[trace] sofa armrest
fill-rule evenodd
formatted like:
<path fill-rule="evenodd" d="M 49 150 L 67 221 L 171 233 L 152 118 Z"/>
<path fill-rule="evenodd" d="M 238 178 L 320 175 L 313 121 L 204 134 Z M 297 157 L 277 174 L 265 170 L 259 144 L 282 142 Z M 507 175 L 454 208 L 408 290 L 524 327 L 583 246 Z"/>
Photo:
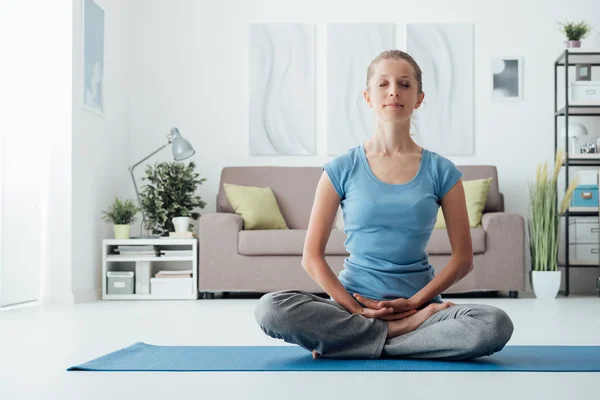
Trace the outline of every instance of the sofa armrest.
<path fill-rule="evenodd" d="M 216 249 L 227 252 L 233 252 L 237 253 L 238 241 L 238 234 L 243 228 L 243 220 L 240 215 L 232 213 L 207 213 L 202 215 L 199 221 L 199 248 L 212 251 Z"/>
<path fill-rule="evenodd" d="M 238 254 L 238 239 L 239 233 L 243 228 L 243 220 L 240 215 L 233 213 L 206 213 L 201 216 L 198 229 L 199 243 L 198 284 L 199 291 L 202 291 L 222 286 L 224 282 L 235 282 L 236 276 L 240 275 L 240 264 L 237 260 Z"/>
<path fill-rule="evenodd" d="M 482 214 L 482 226 L 486 233 L 486 246 L 484 270 L 476 271 L 478 285 L 485 286 L 487 282 L 492 283 L 501 290 L 525 290 L 525 220 L 520 214 L 508 212 L 492 212 Z"/>

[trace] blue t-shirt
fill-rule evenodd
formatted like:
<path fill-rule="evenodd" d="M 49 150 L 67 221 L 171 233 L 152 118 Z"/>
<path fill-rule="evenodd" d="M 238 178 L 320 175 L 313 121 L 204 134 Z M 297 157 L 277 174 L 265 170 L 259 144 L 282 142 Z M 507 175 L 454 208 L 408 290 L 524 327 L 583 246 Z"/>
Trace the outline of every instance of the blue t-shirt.
<path fill-rule="evenodd" d="M 409 182 L 402 184 L 387 184 L 375 176 L 369 166 L 362 143 L 328 162 L 323 166 L 341 200 L 346 238 L 345 246 L 350 255 L 344 262 L 344 268 L 337 276 L 350 294 L 357 293 L 376 300 L 389 300 L 397 298 L 410 298 L 434 278 L 434 267 L 429 263 L 426 248 L 434 228 L 441 199 L 464 174 L 448 159 L 423 147 L 421 161 L 417 174 Z M 441 302 L 441 296 L 436 296 L 431 302 Z"/>

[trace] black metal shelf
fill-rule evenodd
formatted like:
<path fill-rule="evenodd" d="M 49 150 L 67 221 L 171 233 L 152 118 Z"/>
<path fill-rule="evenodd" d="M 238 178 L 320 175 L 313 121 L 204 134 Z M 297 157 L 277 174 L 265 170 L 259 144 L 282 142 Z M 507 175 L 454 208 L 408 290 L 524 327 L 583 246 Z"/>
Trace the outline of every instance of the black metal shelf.
<path fill-rule="evenodd" d="M 568 268 L 596 268 L 596 269 L 600 268 L 600 263 L 598 264 L 577 264 L 569 263 Z M 564 268 L 565 266 L 565 264 L 563 263 L 559 263 L 558 266 L 560 268 Z"/>
<path fill-rule="evenodd" d="M 565 49 L 557 58 L 555 61 L 555 66 L 565 66 L 565 63 L 570 66 L 574 66 L 578 64 L 588 64 L 594 66 L 600 66 L 600 51 L 588 51 L 580 49 L 579 50 L 573 49 Z"/>
<path fill-rule="evenodd" d="M 595 104 L 583 105 L 568 105 L 569 110 L 568 115 L 571 116 L 600 116 L 600 105 Z M 566 112 L 565 110 L 568 106 L 565 106 L 555 111 L 555 116 L 565 116 Z"/>
<path fill-rule="evenodd" d="M 573 157 L 575 158 L 570 158 L 564 162 L 563 161 L 563 166 L 567 165 L 570 166 L 579 166 L 600 167 L 600 157 L 598 158 L 581 158 Z"/>
<path fill-rule="evenodd" d="M 584 64 L 595 66 L 600 66 L 600 51 L 591 51 L 583 49 L 565 49 L 556 59 L 554 63 L 554 156 L 555 162 L 558 148 L 558 118 L 563 116 L 565 129 L 564 148 L 567 152 L 569 148 L 569 137 L 568 132 L 570 116 L 583 117 L 581 116 L 600 117 L 600 104 L 571 104 L 569 100 L 569 67 Z M 565 270 L 565 296 L 569 295 L 570 276 L 569 272 L 570 268 L 600 268 L 600 258 L 598 264 L 591 264 L 571 263 L 569 255 L 570 245 L 565 245 L 564 260 L 559 262 L 559 266 Z M 565 191 L 569 185 L 569 167 L 574 166 L 584 167 L 589 166 L 600 166 L 600 159 L 579 157 L 569 158 L 569 154 L 563 164 L 565 168 Z M 570 243 L 569 236 L 569 217 L 599 217 L 599 210 L 593 211 L 566 211 L 560 215 L 565 218 L 565 232 L 564 236 L 565 244 Z M 562 71 L 564 78 L 564 99 L 562 108 L 558 107 L 558 67 L 564 67 Z M 600 229 L 600 217 L 598 223 Z M 600 284 L 598 287 L 600 295 Z"/>

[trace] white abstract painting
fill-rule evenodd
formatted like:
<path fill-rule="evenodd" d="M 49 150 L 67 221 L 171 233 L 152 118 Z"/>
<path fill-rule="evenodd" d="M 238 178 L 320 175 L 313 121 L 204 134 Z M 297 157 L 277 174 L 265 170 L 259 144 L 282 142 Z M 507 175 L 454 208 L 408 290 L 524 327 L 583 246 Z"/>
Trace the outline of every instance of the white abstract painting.
<path fill-rule="evenodd" d="M 416 134 L 415 139 L 421 146 L 444 155 L 472 155 L 474 150 L 473 139 L 473 97 L 474 93 L 473 74 L 473 24 L 408 24 L 406 35 L 406 50 L 421 67 L 423 74 L 423 90 L 425 94 L 425 103 L 412 115 Z"/>
<path fill-rule="evenodd" d="M 367 105 L 363 95 L 366 85 L 367 68 L 371 61 L 382 51 L 395 48 L 398 39 L 397 35 L 402 33 L 395 24 L 387 23 L 333 23 L 327 25 L 327 152 L 331 155 L 338 155 L 366 141 L 373 132 L 375 125 L 375 120 L 373 112 Z"/>
<path fill-rule="evenodd" d="M 83 76 L 84 80 L 83 89 L 83 104 L 84 108 L 99 115 L 104 116 L 104 82 L 103 78 L 104 68 L 104 36 L 105 22 L 104 10 L 91 0 L 83 0 Z"/>
<path fill-rule="evenodd" d="M 282 155 L 315 155 L 315 24 L 274 24 L 249 24 L 249 31 L 249 151 L 251 156 Z"/>

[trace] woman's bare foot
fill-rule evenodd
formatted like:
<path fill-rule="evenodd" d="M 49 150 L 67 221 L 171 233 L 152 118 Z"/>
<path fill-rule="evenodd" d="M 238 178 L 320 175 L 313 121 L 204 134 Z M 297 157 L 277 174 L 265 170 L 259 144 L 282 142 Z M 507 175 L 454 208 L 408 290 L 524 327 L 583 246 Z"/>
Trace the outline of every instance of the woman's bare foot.
<path fill-rule="evenodd" d="M 432 303 L 410 316 L 399 320 L 389 321 L 388 326 L 387 338 L 391 338 L 405 334 L 415 330 L 428 318 L 432 315 L 441 310 L 454 305 L 454 303 L 448 302 L 442 303 Z"/>
<path fill-rule="evenodd" d="M 320 357 L 320 354 L 315 350 L 313 350 L 312 353 L 314 359 L 316 359 Z"/>

